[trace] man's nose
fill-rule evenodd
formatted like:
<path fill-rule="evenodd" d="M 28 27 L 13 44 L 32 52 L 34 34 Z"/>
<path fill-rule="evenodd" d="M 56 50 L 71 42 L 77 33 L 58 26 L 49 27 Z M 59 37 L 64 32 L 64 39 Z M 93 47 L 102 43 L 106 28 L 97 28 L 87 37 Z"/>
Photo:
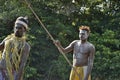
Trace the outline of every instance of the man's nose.
<path fill-rule="evenodd" d="M 20 32 L 20 31 L 19 27 L 17 30 L 16 28 L 16 32 Z"/>
<path fill-rule="evenodd" d="M 83 34 L 81 34 L 81 37 L 83 37 Z"/>
<path fill-rule="evenodd" d="M 18 27 L 16 30 L 17 31 L 19 31 Z"/>

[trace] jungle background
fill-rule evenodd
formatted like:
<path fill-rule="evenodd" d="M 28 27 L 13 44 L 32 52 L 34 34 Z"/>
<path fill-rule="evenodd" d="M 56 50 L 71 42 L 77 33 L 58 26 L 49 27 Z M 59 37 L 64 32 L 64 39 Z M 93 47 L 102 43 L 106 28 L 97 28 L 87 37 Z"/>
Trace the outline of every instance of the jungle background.
<path fill-rule="evenodd" d="M 120 1 L 118 0 L 27 0 L 30 4 L 33 9 L 46 27 L 51 34 L 54 38 L 55 40 L 59 40 L 65 48 L 72 40 L 79 39 L 78 36 L 79 30 L 78 32 L 79 26 L 84 25 L 90 26 L 91 30 L 91 32 L 90 36 L 88 40 L 95 45 L 96 49 L 94 64 L 92 72 L 92 80 L 120 80 Z M 12 33 L 13 33 L 13 28 L 15 19 L 19 16 L 28 16 L 29 20 L 29 30 L 27 33 L 27 40 L 31 46 L 30 56 L 29 57 L 26 65 L 25 70 L 24 80 L 68 80 L 71 68 L 70 66 L 55 46 L 53 42 L 30 10 L 24 0 L 0 0 L 0 41 L 1 41 L 8 35 Z M 72 53 L 68 53 L 70 54 L 66 54 L 66 55 L 71 62 L 72 64 Z"/>

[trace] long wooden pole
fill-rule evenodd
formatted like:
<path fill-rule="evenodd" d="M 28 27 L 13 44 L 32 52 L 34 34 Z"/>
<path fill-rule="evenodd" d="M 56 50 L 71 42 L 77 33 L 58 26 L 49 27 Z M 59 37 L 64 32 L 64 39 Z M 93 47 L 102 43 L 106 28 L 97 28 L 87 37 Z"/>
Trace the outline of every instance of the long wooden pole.
<path fill-rule="evenodd" d="M 51 34 L 49 32 L 45 26 L 37 15 L 30 5 L 27 1 L 28 0 L 25 0 L 26 3 L 34 15 L 42 26 L 49 36 L 54 43 L 55 41 L 55 40 Z M 79 74 L 78 74 L 76 70 L 71 63 L 64 53 L 59 46 L 55 44 L 55 45 L 58 49 L 60 52 L 61 54 L 62 52 L 62 54 L 68 63 L 73 69 L 78 76 L 80 80 L 81 80 L 81 78 Z"/>

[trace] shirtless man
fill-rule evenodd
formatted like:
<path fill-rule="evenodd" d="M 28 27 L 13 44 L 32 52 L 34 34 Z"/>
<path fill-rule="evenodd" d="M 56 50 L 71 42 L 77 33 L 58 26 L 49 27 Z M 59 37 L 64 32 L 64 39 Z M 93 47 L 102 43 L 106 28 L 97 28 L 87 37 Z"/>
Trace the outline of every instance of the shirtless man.
<path fill-rule="evenodd" d="M 91 79 L 90 75 L 92 70 L 93 64 L 94 59 L 95 49 L 94 45 L 87 41 L 88 38 L 90 33 L 90 28 L 87 26 L 80 26 L 79 31 L 79 36 L 80 40 L 75 40 L 69 44 L 70 45 L 65 48 L 63 48 L 61 44 L 58 40 L 56 41 L 55 42 L 56 46 L 57 44 L 61 50 L 65 53 L 67 53 L 73 51 L 73 65 L 74 69 L 72 68 L 70 76 L 70 80 L 91 80 Z M 77 75 L 78 73 L 79 75 L 79 76 Z M 73 70 L 75 69 L 76 71 Z"/>
<path fill-rule="evenodd" d="M 14 29 L 14 33 L 11 33 L 13 34 L 7 36 L 0 44 L 0 51 L 2 51 L 2 58 L 0 60 L 0 80 L 23 80 L 22 77 L 24 69 L 29 53 L 30 49 L 30 45 L 26 42 L 25 34 L 28 28 L 28 21 L 26 17 L 18 17 L 15 22 Z"/>

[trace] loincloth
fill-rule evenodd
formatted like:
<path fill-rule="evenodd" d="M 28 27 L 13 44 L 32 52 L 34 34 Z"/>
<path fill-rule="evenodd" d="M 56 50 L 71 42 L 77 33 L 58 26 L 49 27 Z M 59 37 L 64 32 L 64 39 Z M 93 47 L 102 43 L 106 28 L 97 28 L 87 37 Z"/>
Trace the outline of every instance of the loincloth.
<path fill-rule="evenodd" d="M 70 79 L 68 80 L 84 80 L 84 76 L 85 70 L 84 71 L 83 67 L 73 67 L 75 68 L 71 70 Z M 89 76 L 88 80 L 91 80 L 91 76 Z M 86 65 L 85 67 L 87 67 Z"/>

